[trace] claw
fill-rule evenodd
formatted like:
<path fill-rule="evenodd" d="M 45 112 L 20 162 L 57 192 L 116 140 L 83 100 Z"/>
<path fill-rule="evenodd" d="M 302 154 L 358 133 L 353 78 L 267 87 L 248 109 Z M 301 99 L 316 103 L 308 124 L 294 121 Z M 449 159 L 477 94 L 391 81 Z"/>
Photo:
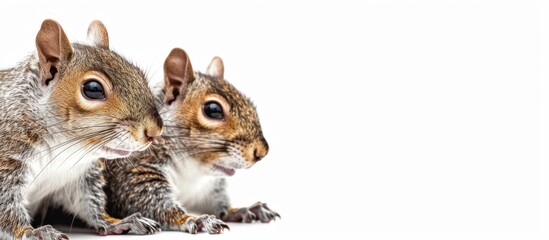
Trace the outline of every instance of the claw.
<path fill-rule="evenodd" d="M 110 225 L 105 228 L 99 228 L 99 234 L 103 236 L 106 235 L 113 235 L 126 234 L 131 230 L 137 234 L 143 235 L 148 234 L 152 234 L 156 232 L 160 231 L 160 224 L 153 220 L 143 217 L 139 212 L 125 218 L 118 222 Z"/>
<path fill-rule="evenodd" d="M 51 226 L 50 225 L 46 225 L 35 229 L 30 230 L 25 232 L 24 239 L 35 240 L 41 240 L 45 239 L 52 240 L 67 240 L 69 239 L 67 235 L 58 231 Z"/>
<path fill-rule="evenodd" d="M 267 223 L 276 219 L 277 217 L 280 218 L 280 215 L 269 208 L 266 203 L 257 202 L 247 208 L 242 208 L 236 211 L 230 213 L 226 215 L 224 213 L 223 219 L 227 221 L 239 222 L 250 223 L 257 220 L 263 223 Z"/>
<path fill-rule="evenodd" d="M 231 230 L 230 229 L 230 228 L 227 224 L 223 223 L 224 224 L 220 224 L 223 229 Z"/>
<path fill-rule="evenodd" d="M 226 229 L 230 228 L 222 221 L 218 219 L 212 215 L 202 215 L 197 217 L 194 216 L 187 219 L 183 227 L 183 231 L 186 231 L 192 234 L 196 234 L 197 233 L 203 231 L 207 232 L 211 234 L 217 234 L 222 233 Z"/>

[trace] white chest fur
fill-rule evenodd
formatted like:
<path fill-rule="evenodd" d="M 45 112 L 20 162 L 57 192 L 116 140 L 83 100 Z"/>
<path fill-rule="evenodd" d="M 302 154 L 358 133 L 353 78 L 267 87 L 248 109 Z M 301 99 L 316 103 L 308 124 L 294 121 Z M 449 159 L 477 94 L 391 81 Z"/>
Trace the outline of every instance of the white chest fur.
<path fill-rule="evenodd" d="M 185 161 L 177 161 L 174 167 L 169 167 L 166 171 L 167 178 L 173 188 L 174 196 L 172 196 L 181 203 L 183 207 L 190 211 L 205 213 L 213 207 L 209 206 L 212 204 L 212 191 L 215 186 L 217 179 L 217 177 L 207 175 L 201 170 L 199 165 L 193 159 L 185 159 Z"/>
<path fill-rule="evenodd" d="M 80 146 L 68 146 L 55 149 L 41 149 L 29 163 L 30 163 L 28 184 L 25 192 L 26 198 L 29 202 L 29 206 L 32 212 L 36 208 L 43 198 L 56 191 L 65 188 L 75 189 L 73 185 L 78 184 L 79 180 L 83 177 L 86 171 L 90 168 L 92 163 L 98 159 Z"/>

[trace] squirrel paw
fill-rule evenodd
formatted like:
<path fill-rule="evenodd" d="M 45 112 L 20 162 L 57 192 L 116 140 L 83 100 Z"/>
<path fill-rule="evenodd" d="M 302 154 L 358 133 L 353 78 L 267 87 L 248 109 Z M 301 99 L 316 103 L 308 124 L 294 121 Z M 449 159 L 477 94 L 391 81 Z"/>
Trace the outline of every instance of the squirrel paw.
<path fill-rule="evenodd" d="M 203 231 L 207 232 L 211 234 L 218 234 L 222 233 L 225 229 L 229 229 L 228 225 L 223 222 L 212 215 L 202 215 L 195 217 L 189 217 L 185 222 L 183 226 L 183 230 L 192 234 Z"/>
<path fill-rule="evenodd" d="M 155 221 L 148 218 L 143 217 L 140 213 L 135 213 L 125 218 L 116 223 L 112 224 L 106 228 L 100 229 L 99 232 L 100 235 L 111 235 L 126 234 L 131 230 L 135 233 L 139 235 L 152 234 L 160 231 L 160 225 Z"/>
<path fill-rule="evenodd" d="M 281 217 L 277 212 L 273 211 L 269 208 L 268 208 L 266 203 L 257 202 L 256 204 L 255 204 L 248 208 L 251 212 L 255 214 L 255 220 L 259 220 L 263 223 L 267 223 L 271 221 L 276 219 L 278 216 L 279 220 Z"/>
<path fill-rule="evenodd" d="M 255 213 L 251 212 L 249 208 L 241 208 L 239 209 L 231 209 L 230 208 L 229 213 L 223 212 L 225 213 L 221 213 L 221 218 L 223 221 L 230 222 L 241 222 L 250 223 L 254 220 L 256 219 Z"/>
<path fill-rule="evenodd" d="M 69 239 L 67 235 L 60 232 L 55 229 L 50 225 L 46 225 L 35 229 L 30 229 L 26 231 L 23 235 L 23 240 L 67 240 Z"/>
<path fill-rule="evenodd" d="M 259 220 L 263 223 L 267 223 L 277 218 L 281 218 L 277 212 L 273 211 L 267 207 L 266 203 L 257 202 L 250 207 L 230 210 L 228 214 L 222 214 L 221 219 L 228 222 L 239 222 L 250 223 L 255 220 Z"/>

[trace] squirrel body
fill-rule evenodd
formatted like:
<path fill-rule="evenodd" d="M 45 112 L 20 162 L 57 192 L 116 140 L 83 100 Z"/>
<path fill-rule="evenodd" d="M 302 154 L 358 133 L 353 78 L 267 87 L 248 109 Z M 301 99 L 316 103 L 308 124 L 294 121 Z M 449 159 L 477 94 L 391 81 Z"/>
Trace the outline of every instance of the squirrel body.
<path fill-rule="evenodd" d="M 100 170 L 105 165 L 96 161 L 98 157 L 111 158 L 124 157 L 132 152 L 146 149 L 155 137 L 161 135 L 163 124 L 153 102 L 153 98 L 142 71 L 108 48 L 108 36 L 104 25 L 97 20 L 91 23 L 87 34 L 95 40 L 93 45 L 70 43 L 61 26 L 53 20 L 44 20 L 36 38 L 37 51 L 15 67 L 0 71 L 0 160 L 0 239 L 69 239 L 66 235 L 49 226 L 31 227 L 31 217 L 42 209 L 42 205 L 56 205 L 84 220 L 101 234 L 118 234 L 132 230 L 142 234 L 156 232 L 158 223 L 137 214 L 123 219 L 112 219 L 106 212 L 102 188 L 105 183 Z"/>
<path fill-rule="evenodd" d="M 133 155 L 130 159 L 133 164 L 118 164 L 111 162 L 104 162 L 107 166 L 105 173 L 107 180 L 108 212 L 116 217 L 123 217 L 138 211 L 145 216 L 159 222 L 163 230 L 178 230 L 193 233 L 204 231 L 215 234 L 229 227 L 223 222 L 251 222 L 256 220 L 268 223 L 280 215 L 259 202 L 247 208 L 231 208 L 225 177 L 234 175 L 237 170 L 250 168 L 268 153 L 268 145 L 263 135 L 255 108 L 251 101 L 223 78 L 224 68 L 222 60 L 218 57 L 214 58 L 205 73 L 194 72 L 187 55 L 182 49 L 176 48 L 169 55 L 164 64 L 164 85 L 156 90 L 157 101 L 163 103 L 161 110 L 166 129 L 163 135 L 156 139 L 148 151 Z M 189 210 L 203 215 L 188 214 Z"/>

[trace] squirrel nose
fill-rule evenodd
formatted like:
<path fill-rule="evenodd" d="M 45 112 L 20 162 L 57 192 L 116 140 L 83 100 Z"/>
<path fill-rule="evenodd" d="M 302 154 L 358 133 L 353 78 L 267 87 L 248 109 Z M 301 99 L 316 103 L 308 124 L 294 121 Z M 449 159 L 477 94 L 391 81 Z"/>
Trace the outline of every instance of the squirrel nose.
<path fill-rule="evenodd" d="M 159 125 L 155 125 L 151 126 L 145 127 L 144 132 L 145 141 L 150 142 L 154 141 L 154 139 L 158 137 L 162 134 L 163 130 L 163 128 L 158 126 Z"/>
<path fill-rule="evenodd" d="M 257 149 L 255 149 L 254 152 L 254 161 L 257 162 L 261 160 L 266 154 L 259 153 Z"/>
<path fill-rule="evenodd" d="M 145 122 L 145 125 L 143 131 L 145 139 L 147 142 L 151 142 L 162 134 L 163 130 L 163 123 L 161 119 L 159 118 L 154 117 L 148 121 Z"/>
<path fill-rule="evenodd" d="M 268 147 L 265 142 L 265 144 L 258 144 L 258 146 L 254 147 L 253 150 L 253 161 L 256 162 L 260 161 L 261 160 L 267 155 L 268 151 Z"/>
<path fill-rule="evenodd" d="M 155 138 L 161 135 L 159 134 L 150 134 L 146 128 L 144 131 L 144 135 L 146 139 L 147 142 L 151 142 L 154 141 Z"/>

